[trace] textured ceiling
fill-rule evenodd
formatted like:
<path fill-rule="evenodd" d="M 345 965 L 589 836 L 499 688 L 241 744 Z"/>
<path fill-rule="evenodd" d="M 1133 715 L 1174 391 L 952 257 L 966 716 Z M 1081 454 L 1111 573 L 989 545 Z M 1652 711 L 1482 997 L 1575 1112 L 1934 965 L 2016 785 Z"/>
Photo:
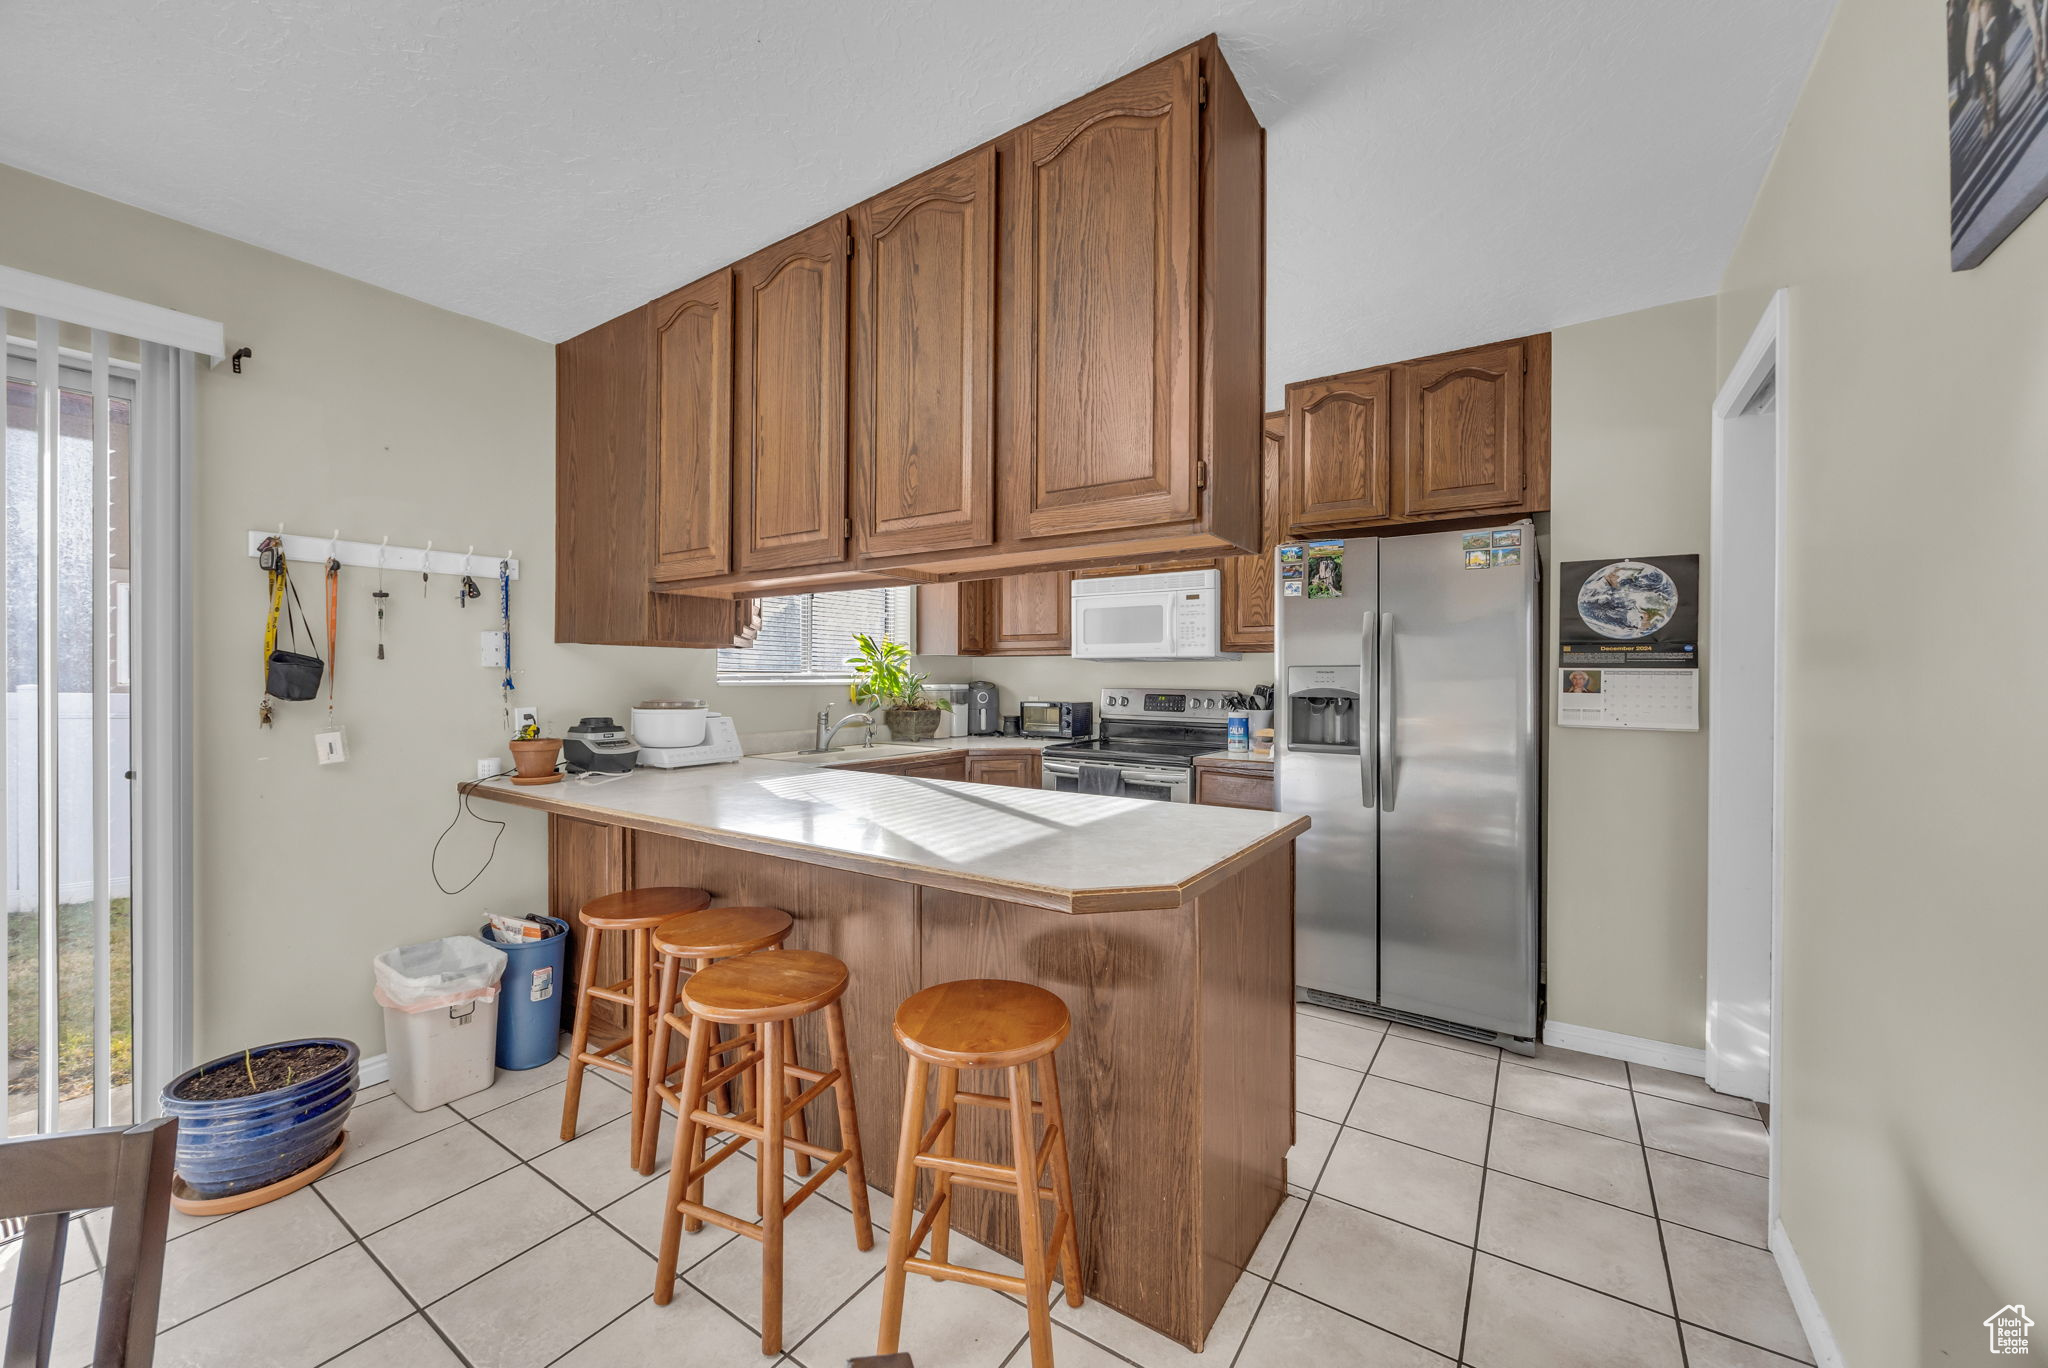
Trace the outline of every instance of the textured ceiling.
<path fill-rule="evenodd" d="M 1055 0 L 1039 3 L 678 3 L 674 0 L 266 0 L 65 0 L 0 6 L 0 160 L 542 339 L 559 340 L 725 263 L 1213 29 L 1269 131 L 1269 379 L 1274 395 L 1285 381 L 1561 325 L 1713 291 L 1834 5 L 1832 0 Z"/>

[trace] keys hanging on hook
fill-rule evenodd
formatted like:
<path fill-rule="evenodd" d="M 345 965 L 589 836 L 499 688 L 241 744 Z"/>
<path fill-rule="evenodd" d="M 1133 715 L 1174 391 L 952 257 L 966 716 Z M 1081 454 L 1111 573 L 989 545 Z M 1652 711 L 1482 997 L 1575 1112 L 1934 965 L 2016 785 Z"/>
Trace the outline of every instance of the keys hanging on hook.
<path fill-rule="evenodd" d="M 481 590 L 472 576 L 464 574 L 457 594 L 459 606 L 466 607 L 468 601 L 481 598 Z"/>

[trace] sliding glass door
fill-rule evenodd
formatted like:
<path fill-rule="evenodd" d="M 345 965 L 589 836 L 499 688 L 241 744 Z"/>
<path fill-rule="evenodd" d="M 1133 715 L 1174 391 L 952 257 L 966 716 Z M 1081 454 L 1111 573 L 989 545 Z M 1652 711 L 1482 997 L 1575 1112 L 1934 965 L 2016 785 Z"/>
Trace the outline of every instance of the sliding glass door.
<path fill-rule="evenodd" d="M 0 641 L 4 641 L 5 711 L 0 760 L 5 779 L 4 833 L 0 833 L 0 886 L 5 893 L 6 953 L 0 992 L 0 1054 L 6 1062 L 6 1133 L 14 1135 L 124 1123 L 134 1119 L 130 821 L 130 460 L 137 349 L 124 339 L 11 313 L 7 317 L 5 503 L 0 541 L 6 591 L 0 598 Z"/>

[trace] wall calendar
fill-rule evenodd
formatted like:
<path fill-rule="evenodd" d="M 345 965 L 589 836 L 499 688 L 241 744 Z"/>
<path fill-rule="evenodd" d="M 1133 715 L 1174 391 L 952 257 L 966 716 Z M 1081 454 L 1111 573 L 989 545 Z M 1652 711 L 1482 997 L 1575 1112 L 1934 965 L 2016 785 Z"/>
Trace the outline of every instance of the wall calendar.
<path fill-rule="evenodd" d="M 1572 727 L 1694 731 L 1699 726 L 1699 557 L 1690 555 L 1568 561 L 1562 564 L 1559 579 L 1558 725 Z"/>

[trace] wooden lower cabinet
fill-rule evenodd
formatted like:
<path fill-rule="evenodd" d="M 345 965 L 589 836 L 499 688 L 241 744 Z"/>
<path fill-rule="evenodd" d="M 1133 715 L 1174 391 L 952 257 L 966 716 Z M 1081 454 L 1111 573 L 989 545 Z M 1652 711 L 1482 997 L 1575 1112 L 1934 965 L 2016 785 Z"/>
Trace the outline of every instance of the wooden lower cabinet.
<path fill-rule="evenodd" d="M 1199 804 L 1263 810 L 1275 810 L 1275 784 L 1272 761 L 1198 758 L 1195 763 L 1193 801 Z"/>
<path fill-rule="evenodd" d="M 951 749 L 913 757 L 893 757 L 866 762 L 851 762 L 838 767 L 872 773 L 885 773 L 936 779 L 959 780 L 993 785 L 1037 788 L 1041 782 L 1038 751 L 1022 749 Z"/>
<path fill-rule="evenodd" d="M 1041 785 L 1041 759 L 1038 751 L 1027 749 L 989 749 L 967 751 L 967 779 L 972 782 L 1001 786 L 1036 788 Z"/>

